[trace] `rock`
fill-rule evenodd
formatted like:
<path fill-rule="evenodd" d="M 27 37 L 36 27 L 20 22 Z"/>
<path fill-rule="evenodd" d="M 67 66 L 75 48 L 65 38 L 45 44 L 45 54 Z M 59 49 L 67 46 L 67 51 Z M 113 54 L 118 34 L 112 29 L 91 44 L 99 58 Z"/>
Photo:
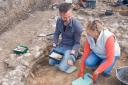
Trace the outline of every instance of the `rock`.
<path fill-rule="evenodd" d="M 115 29 L 119 27 L 119 25 L 116 21 L 116 23 L 113 23 L 111 26 L 112 33 L 113 32 L 114 32 L 118 29 Z"/>
<path fill-rule="evenodd" d="M 53 23 L 52 26 L 52 28 L 55 28 L 56 26 L 57 25 Z"/>
<path fill-rule="evenodd" d="M 42 52 L 38 52 L 35 54 L 35 58 L 36 58 L 40 57 L 41 53 Z"/>
<path fill-rule="evenodd" d="M 2 79 L 2 82 L 7 82 L 8 80 L 9 79 L 6 78 Z"/>
<path fill-rule="evenodd" d="M 42 48 L 38 46 L 35 46 L 35 49 L 36 51 L 40 51 Z"/>
<path fill-rule="evenodd" d="M 24 54 L 24 55 L 23 59 L 28 62 L 31 62 L 34 58 L 34 57 L 31 53 L 28 53 Z"/>
<path fill-rule="evenodd" d="M 17 56 L 16 60 L 17 58 L 18 61 L 22 59 L 23 59 L 24 56 L 22 55 L 18 56 Z"/>
<path fill-rule="evenodd" d="M 13 68 L 15 68 L 19 63 L 16 58 L 16 54 L 10 54 L 9 58 L 4 61 L 7 65 L 8 63 L 8 67 Z"/>
<path fill-rule="evenodd" d="M 46 37 L 46 34 L 42 33 L 37 36 L 39 37 Z"/>
<path fill-rule="evenodd" d="M 24 66 L 29 66 L 30 64 L 30 62 L 23 60 L 21 60 L 21 64 L 26 65 Z"/>
<path fill-rule="evenodd" d="M 55 4 L 54 6 L 53 4 L 51 8 L 54 10 L 56 10 L 58 7 L 59 6 Z"/>
<path fill-rule="evenodd" d="M 41 55 L 43 51 L 41 47 L 37 46 L 33 47 L 35 48 L 32 48 L 31 52 L 34 57 L 35 58 L 41 57 L 39 56 Z"/>
<path fill-rule="evenodd" d="M 16 54 L 10 54 L 10 59 L 13 59 L 11 60 L 16 59 Z"/>
<path fill-rule="evenodd" d="M 24 79 L 24 77 L 26 69 L 26 67 L 22 65 L 20 65 L 16 67 L 16 69 L 9 72 L 8 72 L 2 80 L 2 85 L 6 84 L 9 85 L 24 85 L 24 81 L 23 83 Z"/>
<path fill-rule="evenodd" d="M 4 62 L 0 61 L 0 72 L 1 74 L 5 72 L 6 72 L 7 69 L 5 68 L 7 68 Z"/>
<path fill-rule="evenodd" d="M 0 48 L 0 52 L 1 51 L 4 49 Z"/>
<path fill-rule="evenodd" d="M 21 64 L 27 66 L 29 66 L 30 62 L 34 59 L 33 55 L 30 53 L 26 53 L 17 57 L 17 61 Z"/>
<path fill-rule="evenodd" d="M 59 17 L 60 16 L 55 16 L 54 20 L 55 18 L 55 23 Z"/>
<path fill-rule="evenodd" d="M 122 37 L 123 38 L 125 39 L 128 38 L 128 35 L 127 34 L 123 34 Z"/>
<path fill-rule="evenodd" d="M 27 78 L 30 73 L 29 74 L 30 70 L 31 69 L 27 69 L 25 72 L 24 77 Z"/>
<path fill-rule="evenodd" d="M 84 17 L 80 16 L 78 16 L 76 17 L 80 20 L 84 20 Z"/>
<path fill-rule="evenodd" d="M 25 71 L 27 68 L 28 67 L 21 65 L 19 65 L 15 68 L 18 70 L 25 72 Z"/>
<path fill-rule="evenodd" d="M 11 85 L 7 82 L 3 82 L 2 85 Z"/>

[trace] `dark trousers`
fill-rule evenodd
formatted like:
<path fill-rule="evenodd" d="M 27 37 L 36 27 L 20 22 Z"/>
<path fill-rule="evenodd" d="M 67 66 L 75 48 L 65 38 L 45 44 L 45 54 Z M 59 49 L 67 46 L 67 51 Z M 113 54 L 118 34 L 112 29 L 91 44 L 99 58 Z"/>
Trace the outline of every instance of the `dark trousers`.
<path fill-rule="evenodd" d="M 89 8 L 95 8 L 96 6 L 96 1 L 86 1 L 86 7 Z"/>

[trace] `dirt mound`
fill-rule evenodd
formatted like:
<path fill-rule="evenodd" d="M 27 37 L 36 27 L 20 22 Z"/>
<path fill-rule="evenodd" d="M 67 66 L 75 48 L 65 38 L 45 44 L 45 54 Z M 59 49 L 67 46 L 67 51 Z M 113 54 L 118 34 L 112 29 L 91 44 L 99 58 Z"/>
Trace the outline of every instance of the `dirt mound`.
<path fill-rule="evenodd" d="M 10 28 L 11 25 L 16 23 L 27 18 L 29 13 L 33 10 L 37 9 L 42 10 L 46 9 L 46 7 L 47 9 L 50 3 L 50 0 L 0 0 L 0 19 L 1 17 L 0 22 L 0 33 L 4 32 L 5 31 L 9 28 Z"/>

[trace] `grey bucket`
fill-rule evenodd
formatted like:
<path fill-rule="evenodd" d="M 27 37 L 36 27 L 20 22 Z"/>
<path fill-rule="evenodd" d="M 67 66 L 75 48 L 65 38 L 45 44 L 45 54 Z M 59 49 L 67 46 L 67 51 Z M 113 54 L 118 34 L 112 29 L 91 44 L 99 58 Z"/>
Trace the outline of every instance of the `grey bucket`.
<path fill-rule="evenodd" d="M 128 85 L 128 66 L 123 66 L 125 67 L 121 67 L 117 69 L 116 70 L 116 76 L 119 81 L 120 81 L 120 85 Z"/>

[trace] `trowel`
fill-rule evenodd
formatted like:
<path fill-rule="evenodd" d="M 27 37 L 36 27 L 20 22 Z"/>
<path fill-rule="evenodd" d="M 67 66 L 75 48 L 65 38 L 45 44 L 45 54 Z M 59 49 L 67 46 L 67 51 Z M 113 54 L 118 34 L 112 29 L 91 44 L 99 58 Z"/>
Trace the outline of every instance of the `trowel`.
<path fill-rule="evenodd" d="M 36 37 L 45 37 L 49 36 L 54 35 L 54 33 L 46 34 L 42 34 L 44 33 L 40 34 Z"/>
<path fill-rule="evenodd" d="M 92 75 L 90 73 L 86 73 L 84 76 L 84 78 L 81 77 L 73 81 L 72 80 L 72 85 L 92 85 L 93 84 Z"/>

